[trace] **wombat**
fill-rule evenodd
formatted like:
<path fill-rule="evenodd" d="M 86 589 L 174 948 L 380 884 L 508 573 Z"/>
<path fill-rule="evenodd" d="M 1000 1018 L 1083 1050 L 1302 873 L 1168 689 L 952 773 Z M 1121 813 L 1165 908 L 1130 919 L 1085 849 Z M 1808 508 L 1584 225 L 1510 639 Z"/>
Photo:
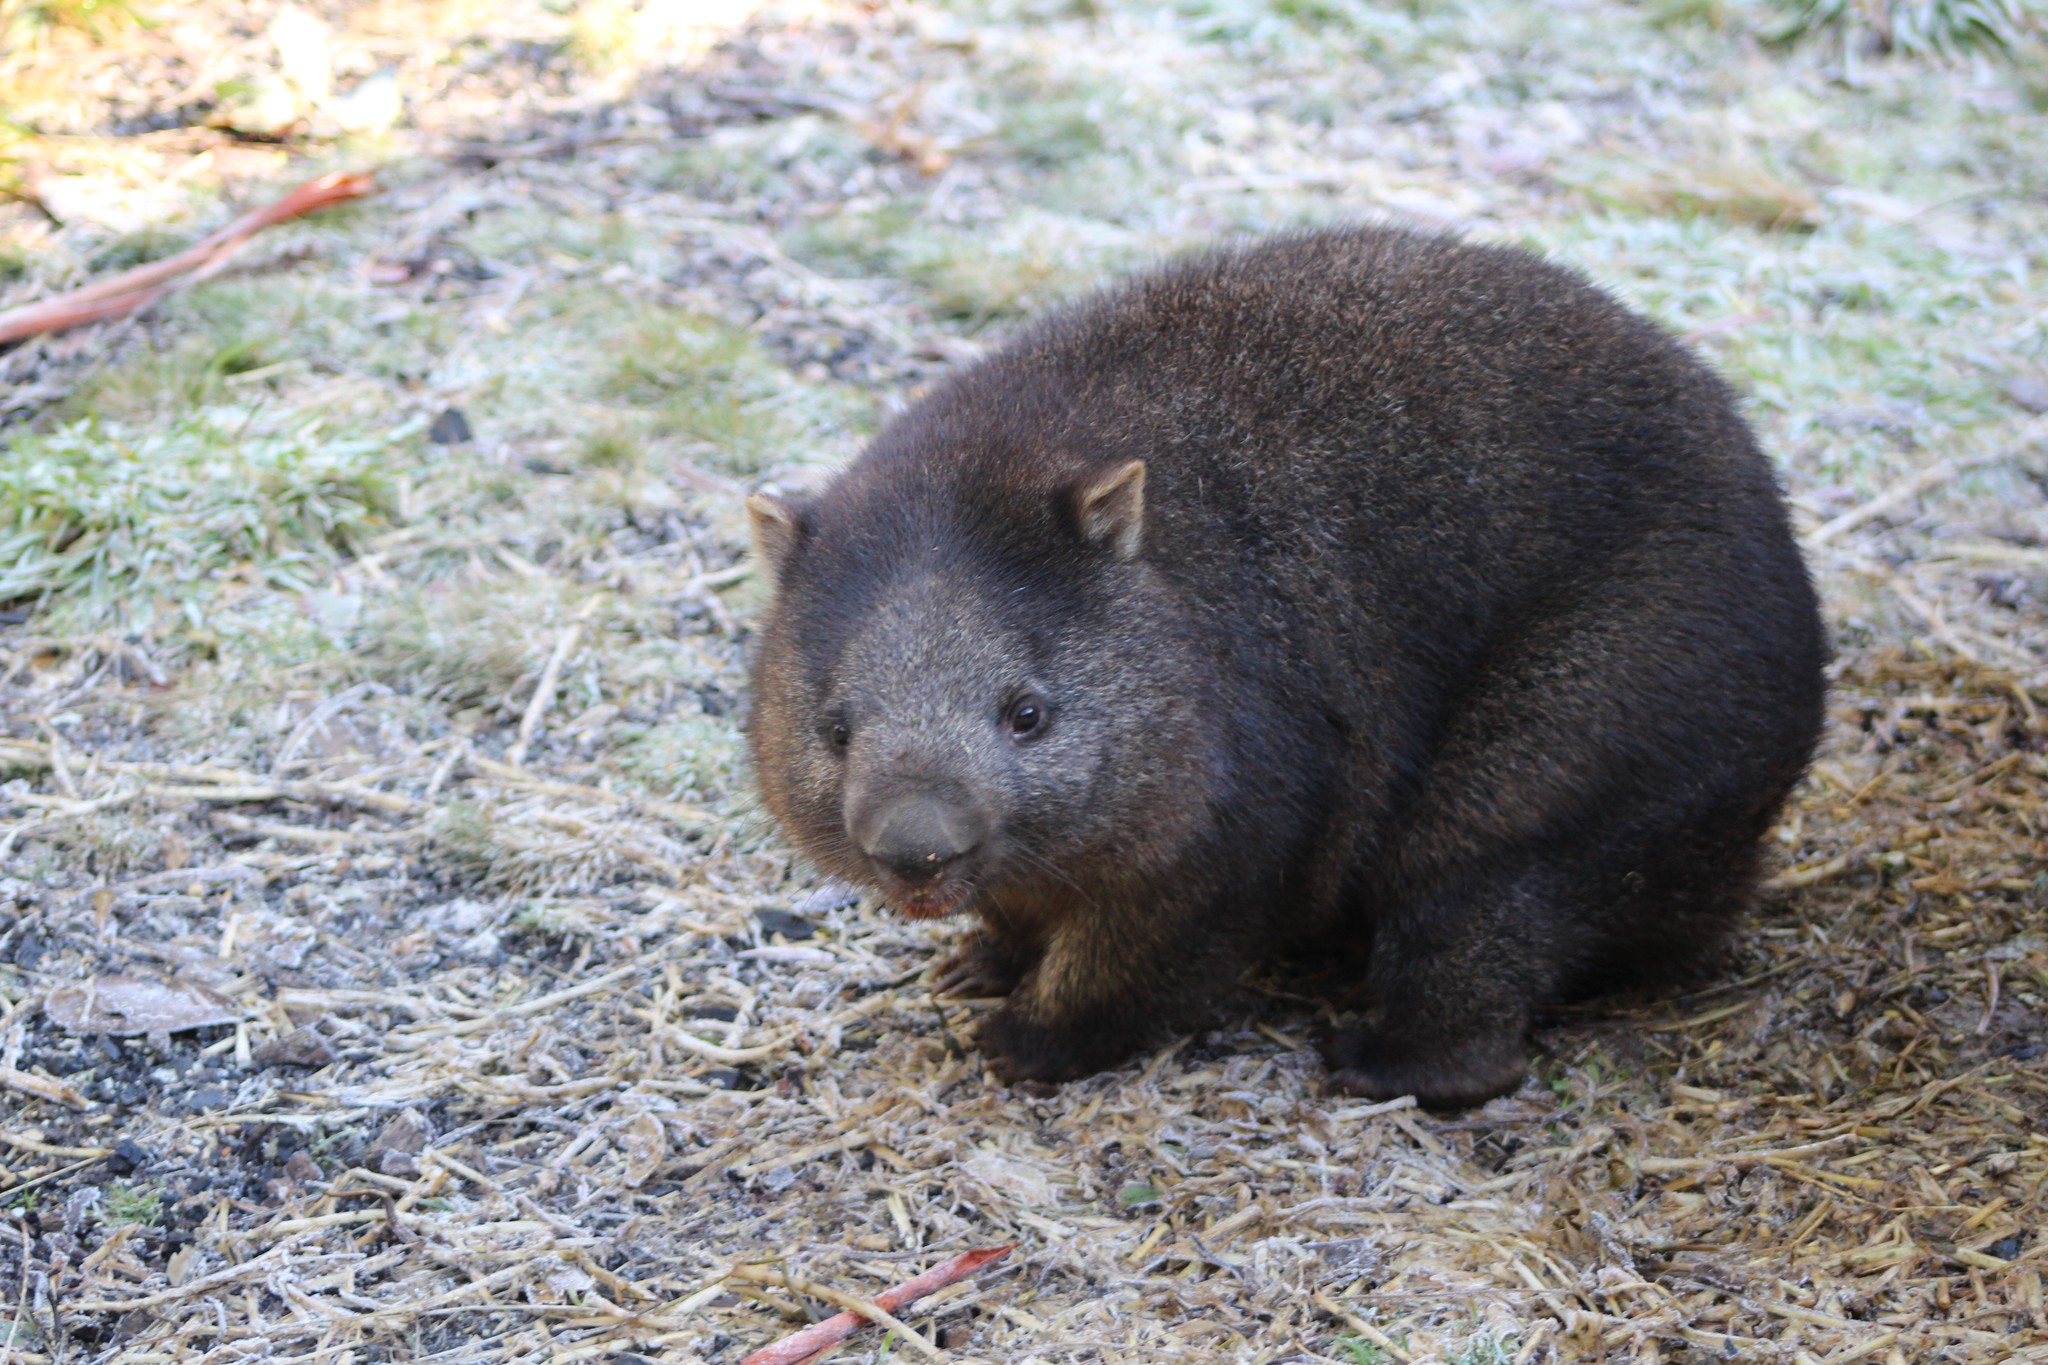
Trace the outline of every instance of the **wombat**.
<path fill-rule="evenodd" d="M 935 388 L 815 496 L 749 500 L 757 553 L 776 589 L 759 629 L 750 740 L 766 807 L 822 870 L 879 891 L 912 918 L 974 912 L 979 925 L 938 978 L 949 989 L 1009 995 L 978 1035 L 998 1079 L 1053 1082 L 1091 1074 L 1202 1014 L 1248 967 L 1302 951 L 1353 963 L 1370 1013 L 1324 1045 L 1336 1090 L 1456 1108 L 1513 1088 L 1525 1070 L 1524 1034 L 1539 1005 L 1691 963 L 1726 933 L 1755 888 L 1762 837 L 1810 758 L 1822 721 L 1827 647 L 1814 593 L 1775 481 L 1727 386 L 1667 334 L 1569 271 L 1517 251 L 1381 227 L 1293 235 L 1186 259 L 1055 315 Z"/>

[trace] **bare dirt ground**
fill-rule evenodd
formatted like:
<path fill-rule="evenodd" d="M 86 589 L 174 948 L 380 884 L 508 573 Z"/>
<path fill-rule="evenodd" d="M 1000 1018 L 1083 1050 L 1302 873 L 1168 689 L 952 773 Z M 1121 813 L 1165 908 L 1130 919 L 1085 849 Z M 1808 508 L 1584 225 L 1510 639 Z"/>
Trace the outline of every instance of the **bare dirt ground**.
<path fill-rule="evenodd" d="M 160 255 L 323 169 L 381 167 L 382 195 L 267 234 L 227 272 L 140 318 L 17 346 L 0 369 L 0 1288 L 0 1361 L 725 1361 L 966 1248 L 1017 1242 L 1009 1260 L 914 1314 L 919 1343 L 867 1331 L 834 1360 L 1371 1362 L 2048 1360 L 2048 867 L 2041 835 L 2048 776 L 2048 152 L 2040 51 L 1938 64 L 1820 37 L 1786 49 L 1760 41 L 1774 10 L 1736 3 L 1383 6 L 1343 0 L 801 4 L 164 3 L 13 2 L 0 90 L 0 306 Z M 1746 393 L 1799 512 L 1841 651 L 1826 751 L 1777 835 L 1781 870 L 1748 931 L 1690 994 L 1602 1001 L 1545 1020 L 1525 1087 L 1462 1116 L 1322 1097 L 1310 1037 L 1324 1016 L 1280 979 L 1251 982 L 1205 1033 L 1046 1099 L 994 1085 L 965 1040 L 982 1005 L 934 1000 L 923 974 L 948 937 L 814 882 L 752 808 L 738 746 L 751 606 L 738 494 L 816 481 L 922 385 L 1055 301 L 1160 253 L 1234 232 L 1388 214 L 1532 246 L 1575 264 L 1696 342 Z"/>

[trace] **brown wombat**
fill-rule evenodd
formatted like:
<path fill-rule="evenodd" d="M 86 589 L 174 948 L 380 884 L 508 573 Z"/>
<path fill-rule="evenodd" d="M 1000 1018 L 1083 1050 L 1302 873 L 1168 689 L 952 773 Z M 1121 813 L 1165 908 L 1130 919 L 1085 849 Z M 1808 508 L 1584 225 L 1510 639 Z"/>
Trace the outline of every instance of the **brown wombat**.
<path fill-rule="evenodd" d="M 1757 879 L 1760 840 L 1808 761 L 1823 717 L 1825 633 L 1777 486 L 1728 389 L 1675 341 L 1575 275 L 1522 253 L 1376 227 L 1296 235 L 1197 257 L 1114 289 L 1034 327 L 918 402 L 817 496 L 750 500 L 758 552 L 777 584 L 758 642 L 751 741 L 766 804 L 800 848 L 830 873 L 878 889 L 912 917 L 974 911 L 980 924 L 941 980 L 1009 997 L 978 1035 L 999 1078 L 1053 1081 L 1090 1074 L 1200 1014 L 1249 967 L 1295 948 L 1356 962 L 1372 1013 L 1326 1045 L 1337 1088 L 1455 1107 L 1514 1086 L 1535 1006 L 1696 960 L 1737 918 Z"/>

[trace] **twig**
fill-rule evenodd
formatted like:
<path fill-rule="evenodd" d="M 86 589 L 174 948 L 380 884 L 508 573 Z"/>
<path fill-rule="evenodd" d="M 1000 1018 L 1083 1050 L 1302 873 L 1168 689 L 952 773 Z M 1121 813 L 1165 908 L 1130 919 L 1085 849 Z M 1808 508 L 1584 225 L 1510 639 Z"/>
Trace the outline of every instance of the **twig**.
<path fill-rule="evenodd" d="M 178 254 L 32 304 L 0 312 L 0 344 L 99 321 L 121 317 L 140 310 L 167 294 L 180 276 L 190 276 L 183 283 L 195 283 L 219 271 L 248 240 L 266 227 L 373 192 L 375 187 L 372 175 L 334 173 L 306 182 L 274 202 L 250 212 Z"/>
<path fill-rule="evenodd" d="M 0 1202 L 8 1201 L 29 1190 L 79 1171 L 107 1158 L 93 1157 L 79 1160 L 11 1186 L 0 1192 Z"/>
<path fill-rule="evenodd" d="M 292 1243 L 286 1243 L 270 1249 L 245 1262 L 190 1281 L 181 1286 L 123 1301 L 79 1301 L 65 1305 L 66 1311 L 76 1313 L 125 1313 L 157 1307 L 191 1297 L 222 1286 L 251 1278 L 254 1274 L 274 1269 L 296 1246 Z"/>
<path fill-rule="evenodd" d="M 1980 668 L 1986 665 L 1985 653 L 1964 639 L 1959 629 L 1950 623 L 1936 605 L 1928 600 L 1899 572 L 1877 560 L 1864 560 L 1851 566 L 1854 571 L 1881 583 L 1913 614 L 1926 623 L 1930 634 L 1937 642 L 1968 663 Z M 2021 670 L 2032 668 L 2035 662 L 2022 652 L 2002 641 L 1971 632 L 1984 648 L 2005 657 L 2008 664 Z"/>
<path fill-rule="evenodd" d="M 1984 1013 L 1975 1030 L 1976 1036 L 1982 1037 L 1987 1033 L 1995 1019 L 2000 996 L 2001 980 L 1998 962 L 1988 960 L 1985 964 L 1985 971 L 1988 982 L 1988 994 Z"/>
<path fill-rule="evenodd" d="M 842 1312 L 748 1355 L 740 1365 L 799 1365 L 851 1336 L 867 1320 L 879 1321 L 918 1343 L 934 1358 L 944 1359 L 937 1350 L 889 1315 L 914 1307 L 916 1300 L 974 1274 L 1009 1255 L 1016 1245 L 1009 1245 L 966 1252 L 876 1296 L 871 1302 L 860 1301 L 858 1310 Z M 837 1302 L 844 1298 L 778 1275 L 777 1281 L 801 1293 L 808 1293 Z M 733 1272 L 736 1278 L 763 1280 L 767 1275 L 744 1267 Z"/>
<path fill-rule="evenodd" d="M 442 1036 L 483 1031 L 513 1019 L 547 1011 L 568 1001 L 603 992 L 644 970 L 637 962 L 600 977 L 451 1025 L 441 1026 L 425 1025 L 397 1032 L 394 1037 L 425 1033 Z"/>
<path fill-rule="evenodd" d="M 68 820 L 77 818 L 130 802 L 145 794 L 142 789 L 131 789 L 101 797 L 78 802 L 11 827 L 0 838 L 0 857 L 6 856 L 22 836 Z"/>
<path fill-rule="evenodd" d="M 1317 1289 L 1312 1297 L 1316 1306 L 1330 1316 L 1337 1319 L 1399 1362 L 1412 1362 L 1415 1358 L 1396 1343 L 1381 1330 L 1361 1317 L 1342 1308 L 1323 1290 Z"/>
<path fill-rule="evenodd" d="M 865 1131 L 857 1131 L 781 1156 L 773 1156 L 730 1168 L 730 1174 L 743 1178 L 750 1178 L 781 1166 L 793 1166 L 823 1156 L 828 1156 L 841 1151 L 858 1150 L 871 1142 L 871 1135 Z"/>
<path fill-rule="evenodd" d="M 1820 863 L 1787 870 L 1764 880 L 1759 888 L 1766 891 L 1776 891 L 1806 887 L 1828 880 L 1849 870 L 1859 858 L 1861 854 L 1844 854 Z"/>
<path fill-rule="evenodd" d="M 237 770 L 212 767 L 93 759 L 96 770 L 117 776 L 131 775 L 153 783 L 138 790 L 97 799 L 66 811 L 67 815 L 86 813 L 86 808 L 144 797 L 235 803 L 287 799 L 355 804 L 392 815 L 417 815 L 434 809 L 429 803 L 348 782 L 322 782 L 310 780 L 275 781 Z M 48 746 L 36 740 L 0 739 L 0 759 L 49 761 Z"/>
<path fill-rule="evenodd" d="M 20 1070 L 17 1065 L 23 1028 L 29 1016 L 42 1002 L 41 994 L 30 994 L 15 1002 L 0 1019 L 0 1028 L 5 1030 L 4 1048 L 0 1048 L 0 1085 L 34 1095 L 81 1110 L 90 1109 L 90 1102 L 75 1089 L 56 1080 Z M 77 1164 L 82 1166 L 103 1158 L 94 1157 Z M 15 1186 L 8 1193 L 19 1191 L 23 1186 Z"/>
<path fill-rule="evenodd" d="M 520 766 L 541 720 L 552 703 L 563 667 L 580 640 L 585 624 L 595 612 L 602 599 L 594 597 L 585 603 L 574 619 L 561 633 L 540 677 L 519 726 L 516 739 L 506 756 L 506 763 L 515 768 Z"/>
<path fill-rule="evenodd" d="M 543 778 L 506 762 L 475 754 L 465 756 L 469 766 L 475 770 L 514 786 L 569 798 L 618 806 L 659 816 L 686 827 L 693 827 L 718 821 L 716 813 L 701 807 L 636 797 L 589 785 Z"/>
<path fill-rule="evenodd" d="M 1807 535 L 1803 541 L 1808 548 L 1816 548 L 1844 533 L 1885 514 L 1967 471 L 2010 458 L 2011 452 L 1999 451 L 1964 458 L 1943 460 L 1916 474 L 1899 481 L 1868 501 L 1828 521 Z"/>
<path fill-rule="evenodd" d="M 212 815 L 213 824 L 235 833 L 309 844 L 319 847 L 337 848 L 363 844 L 400 843 L 417 837 L 416 831 L 358 831 L 336 830 L 242 817 L 224 813 Z"/>
<path fill-rule="evenodd" d="M 787 1047 L 795 1035 L 786 1035 L 767 1043 L 759 1044 L 745 1048 L 731 1048 L 708 1042 L 686 1032 L 678 1025 L 670 1023 L 659 1032 L 661 1039 L 707 1060 L 726 1065 L 735 1065 L 757 1060 L 777 1054 Z"/>
<path fill-rule="evenodd" d="M 868 1320 L 886 1328 L 909 1343 L 921 1354 L 932 1360 L 943 1362 L 949 1358 L 934 1345 L 880 1304 L 784 1273 L 761 1270 L 755 1267 L 740 1267 L 733 1272 L 735 1278 L 773 1285 L 837 1305 L 849 1315 Z"/>

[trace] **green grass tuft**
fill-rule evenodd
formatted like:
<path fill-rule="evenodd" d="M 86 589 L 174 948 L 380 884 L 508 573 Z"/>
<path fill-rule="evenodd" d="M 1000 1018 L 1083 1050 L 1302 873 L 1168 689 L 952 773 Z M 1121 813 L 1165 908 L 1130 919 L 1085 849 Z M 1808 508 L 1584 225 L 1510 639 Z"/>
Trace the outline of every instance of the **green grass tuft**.
<path fill-rule="evenodd" d="M 110 625 L 144 630 L 168 603 L 194 624 L 230 574 L 252 584 L 303 590 L 369 534 L 387 525 L 396 508 L 391 451 L 405 431 L 380 438 L 330 436 L 311 420 L 285 430 L 249 432 L 249 415 L 208 409 L 148 427 L 85 418 L 44 433 L 20 433 L 0 453 L 0 603 L 35 602 L 65 626 L 81 630 Z"/>
<path fill-rule="evenodd" d="M 1907 56 L 1952 59 L 1976 52 L 2008 54 L 2043 25 L 2044 9 L 2039 0 L 1782 0 L 1783 18 L 1767 35 L 1776 41 L 1786 42 L 1823 35 L 1838 35 L 1847 48 L 1862 45 Z"/>
<path fill-rule="evenodd" d="M 1390 1358 L 1382 1348 L 1357 1335 L 1344 1335 L 1333 1339 L 1330 1343 L 1331 1349 L 1342 1352 L 1349 1365 L 1386 1365 Z"/>
<path fill-rule="evenodd" d="M 101 1205 L 103 1223 L 110 1228 L 133 1224 L 155 1226 L 161 1215 L 162 1192 L 154 1187 L 117 1181 L 106 1188 Z"/>

